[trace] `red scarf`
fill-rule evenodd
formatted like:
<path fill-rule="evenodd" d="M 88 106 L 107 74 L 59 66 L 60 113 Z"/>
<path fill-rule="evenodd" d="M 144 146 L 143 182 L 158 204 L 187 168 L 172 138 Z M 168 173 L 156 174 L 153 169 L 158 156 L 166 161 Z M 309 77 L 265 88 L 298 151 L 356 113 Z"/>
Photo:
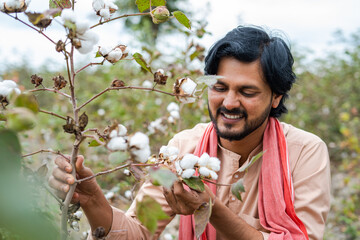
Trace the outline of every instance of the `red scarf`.
<path fill-rule="evenodd" d="M 296 216 L 293 203 L 294 199 L 294 194 L 291 177 L 285 136 L 278 120 L 274 118 L 270 117 L 263 138 L 263 148 L 264 152 L 258 186 L 259 192 L 258 207 L 260 222 L 263 227 L 271 232 L 269 240 L 298 240 L 309 239 L 304 225 L 300 219 Z M 207 127 L 202 137 L 195 148 L 194 155 L 201 156 L 205 151 L 212 157 L 217 157 L 217 136 L 214 126 L 211 122 Z M 196 240 L 195 234 L 195 223 L 193 215 L 181 215 L 179 229 L 179 240 Z M 202 240 L 216 240 L 216 229 L 209 223 L 200 238 Z M 215 194 L 216 194 L 216 185 L 212 184 L 206 183 Z"/>

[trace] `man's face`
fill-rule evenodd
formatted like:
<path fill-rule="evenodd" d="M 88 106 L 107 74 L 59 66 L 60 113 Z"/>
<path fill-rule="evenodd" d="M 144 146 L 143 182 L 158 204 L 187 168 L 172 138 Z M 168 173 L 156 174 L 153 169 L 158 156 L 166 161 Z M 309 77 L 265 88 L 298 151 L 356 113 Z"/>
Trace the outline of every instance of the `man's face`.
<path fill-rule="evenodd" d="M 268 85 L 263 78 L 259 60 L 251 63 L 241 62 L 231 57 L 220 59 L 217 75 L 225 77 L 218 80 L 216 84 L 209 88 L 208 99 L 209 114 L 219 137 L 228 140 L 241 140 L 262 126 L 267 123 L 267 119 L 270 113 L 272 107 L 276 108 L 280 102 L 281 96 L 275 96 Z"/>

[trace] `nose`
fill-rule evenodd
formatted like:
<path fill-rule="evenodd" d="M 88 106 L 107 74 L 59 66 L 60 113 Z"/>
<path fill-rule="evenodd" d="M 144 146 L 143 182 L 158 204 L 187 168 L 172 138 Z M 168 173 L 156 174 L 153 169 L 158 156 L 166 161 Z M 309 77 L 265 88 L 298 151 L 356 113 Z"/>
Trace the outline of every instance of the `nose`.
<path fill-rule="evenodd" d="M 228 91 L 223 101 L 223 105 L 226 109 L 231 110 L 235 108 L 239 108 L 241 104 L 239 98 L 238 100 L 237 94 L 233 91 Z"/>

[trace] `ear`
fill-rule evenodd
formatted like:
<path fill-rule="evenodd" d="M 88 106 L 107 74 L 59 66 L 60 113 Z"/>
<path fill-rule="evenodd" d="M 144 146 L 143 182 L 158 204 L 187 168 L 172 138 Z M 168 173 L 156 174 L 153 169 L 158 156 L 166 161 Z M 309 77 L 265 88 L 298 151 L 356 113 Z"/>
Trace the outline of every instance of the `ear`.
<path fill-rule="evenodd" d="M 277 108 L 283 96 L 283 95 L 274 94 L 273 96 L 272 103 L 272 108 Z"/>

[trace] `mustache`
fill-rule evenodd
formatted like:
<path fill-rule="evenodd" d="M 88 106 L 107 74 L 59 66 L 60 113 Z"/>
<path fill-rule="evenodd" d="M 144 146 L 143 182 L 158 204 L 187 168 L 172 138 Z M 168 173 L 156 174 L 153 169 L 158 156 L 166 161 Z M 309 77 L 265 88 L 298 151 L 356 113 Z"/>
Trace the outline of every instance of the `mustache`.
<path fill-rule="evenodd" d="M 239 108 L 235 108 L 230 110 L 226 108 L 223 106 L 222 106 L 216 110 L 218 111 L 216 112 L 217 116 L 221 114 L 221 113 L 230 114 L 234 114 L 243 115 L 244 118 L 247 118 L 248 115 L 246 111 Z"/>

